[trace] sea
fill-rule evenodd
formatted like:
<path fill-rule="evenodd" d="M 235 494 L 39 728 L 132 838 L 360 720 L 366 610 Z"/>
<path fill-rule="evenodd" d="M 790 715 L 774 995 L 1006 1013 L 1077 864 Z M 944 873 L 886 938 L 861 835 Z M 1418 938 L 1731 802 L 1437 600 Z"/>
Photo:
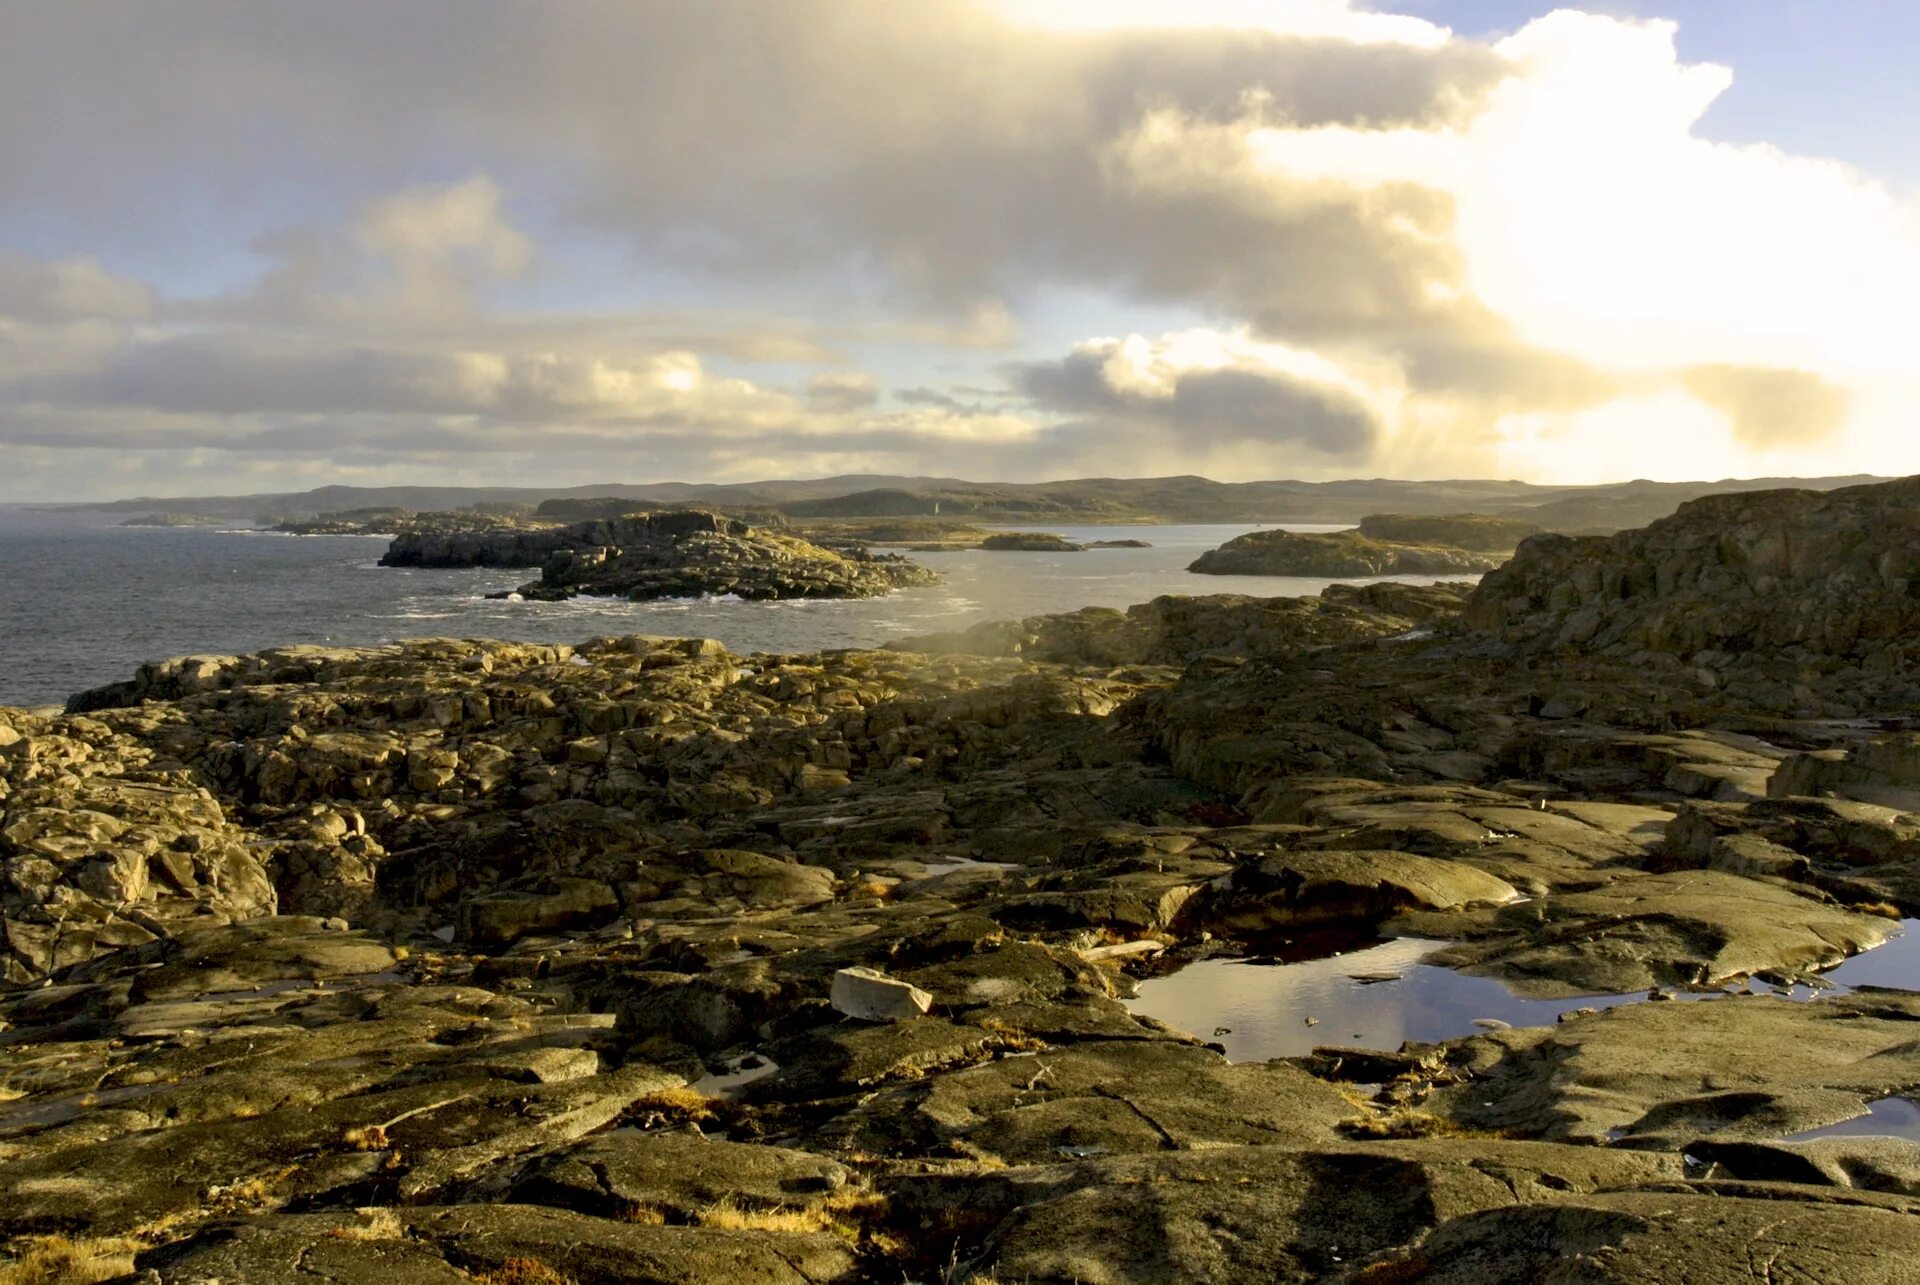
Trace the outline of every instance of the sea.
<path fill-rule="evenodd" d="M 636 634 L 711 637 L 742 654 L 864 647 L 981 622 L 1098 606 L 1122 608 L 1165 594 L 1314 595 L 1332 581 L 1304 578 L 1195 575 L 1185 568 L 1199 554 L 1255 527 L 1249 524 L 1043 527 L 1077 541 L 1142 538 L 1152 547 L 1061 553 L 958 551 L 912 555 L 944 576 L 943 584 L 867 600 L 750 602 L 725 597 L 647 602 L 582 597 L 562 603 L 491 600 L 484 596 L 538 578 L 534 569 L 397 569 L 378 566 L 386 537 L 288 535 L 239 527 L 122 527 L 124 513 L 20 507 L 0 509 L 0 705 L 36 707 L 60 703 L 77 691 L 126 678 L 143 662 L 187 654 L 231 654 L 290 644 L 373 645 L 413 638 L 450 637 L 574 643 L 598 636 Z M 1340 526 L 1286 524 L 1287 531 L 1330 531 Z"/>

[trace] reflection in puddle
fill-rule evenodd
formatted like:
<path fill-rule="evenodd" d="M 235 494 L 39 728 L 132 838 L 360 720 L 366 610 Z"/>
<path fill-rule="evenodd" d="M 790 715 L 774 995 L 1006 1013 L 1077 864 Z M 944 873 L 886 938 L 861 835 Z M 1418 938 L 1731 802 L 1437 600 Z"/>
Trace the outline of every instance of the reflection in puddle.
<path fill-rule="evenodd" d="M 1201 961 L 1167 976 L 1144 980 L 1128 1008 L 1222 1044 L 1233 1061 L 1253 1061 L 1304 1055 L 1321 1045 L 1344 1045 L 1391 1051 L 1406 1041 L 1435 1042 L 1483 1032 L 1491 1027 L 1551 1025 L 1565 1012 L 1645 1000 L 1645 993 L 1553 999 L 1520 998 L 1497 982 L 1418 962 L 1448 943 L 1411 937 L 1331 957 L 1284 963 L 1223 959 Z"/>
<path fill-rule="evenodd" d="M 1876 986 L 1911 990 L 1920 988 L 1920 919 L 1902 920 L 1902 933 L 1879 946 L 1856 955 L 1820 975 L 1824 980 L 1840 987 Z"/>
<path fill-rule="evenodd" d="M 1889 1137 L 1920 1141 L 1920 1105 L 1904 1097 L 1889 1097 L 1870 1104 L 1868 1112 L 1855 1118 L 1790 1136 L 1783 1140 L 1790 1143 L 1837 1137 Z"/>
<path fill-rule="evenodd" d="M 709 1097 L 730 1098 L 747 1085 L 771 1075 L 781 1069 L 772 1060 L 758 1054 L 750 1053 L 727 1061 L 727 1071 L 708 1074 L 694 1081 L 689 1087 L 694 1091 Z"/>
<path fill-rule="evenodd" d="M 1345 1045 L 1392 1051 L 1406 1041 L 1439 1042 L 1498 1028 L 1549 1025 L 1569 1011 L 1645 1001 L 1645 992 L 1543 1000 L 1516 996 L 1497 980 L 1469 976 L 1419 961 L 1449 943 L 1407 937 L 1379 944 L 1304 938 L 1251 959 L 1214 959 L 1194 963 L 1170 975 L 1143 980 L 1129 1008 L 1221 1044 L 1235 1062 L 1304 1055 L 1319 1045 Z M 1824 986 L 1771 987 L 1755 980 L 1747 988 L 1804 1001 L 1862 986 L 1920 989 L 1920 920 L 1909 919 L 1902 934 L 1821 974 Z M 1887 1123 L 1871 1116 L 1856 1121 L 1860 1131 L 1887 1132 Z M 1671 999 L 1711 999 L 1711 993 L 1677 993 Z M 1920 1112 L 1902 1098 L 1889 1111 Z"/>

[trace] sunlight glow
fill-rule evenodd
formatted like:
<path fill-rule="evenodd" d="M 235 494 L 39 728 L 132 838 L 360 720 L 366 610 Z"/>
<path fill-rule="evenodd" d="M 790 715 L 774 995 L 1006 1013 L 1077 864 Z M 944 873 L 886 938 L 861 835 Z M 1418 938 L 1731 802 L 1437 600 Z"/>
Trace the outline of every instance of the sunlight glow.
<path fill-rule="evenodd" d="M 1451 32 L 1419 18 L 1354 11 L 1346 0 L 997 0 L 997 7 L 1005 18 L 1016 25 L 1067 31 L 1098 32 L 1149 29 L 1221 29 L 1262 30 L 1281 35 L 1345 40 L 1357 43 L 1403 44 L 1429 48 L 1444 45 Z"/>

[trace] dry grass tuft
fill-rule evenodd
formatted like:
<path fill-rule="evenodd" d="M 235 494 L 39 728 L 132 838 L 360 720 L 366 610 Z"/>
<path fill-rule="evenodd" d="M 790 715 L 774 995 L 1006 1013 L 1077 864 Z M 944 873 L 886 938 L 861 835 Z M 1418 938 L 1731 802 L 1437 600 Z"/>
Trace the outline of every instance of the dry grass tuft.
<path fill-rule="evenodd" d="M 216 1184 L 204 1190 L 203 1197 L 209 1210 L 218 1214 L 247 1213 L 257 1212 L 272 1206 L 282 1185 L 299 1170 L 299 1165 L 287 1165 L 271 1171 L 242 1179 L 230 1184 Z"/>
<path fill-rule="evenodd" d="M 347 1128 L 344 1132 L 342 1141 L 347 1145 L 357 1150 L 364 1151 L 386 1150 L 390 1144 L 384 1126 L 377 1124 Z"/>
<path fill-rule="evenodd" d="M 33 1243 L 20 1257 L 0 1264 L 0 1285 L 90 1285 L 132 1273 L 137 1244 L 124 1238 L 74 1240 L 61 1236 L 50 1236 Z"/>
<path fill-rule="evenodd" d="M 480 1285 L 574 1285 L 573 1279 L 535 1259 L 524 1257 L 508 1257 L 496 1268 L 476 1273 L 473 1279 Z"/>
<path fill-rule="evenodd" d="M 357 1241 L 385 1241 L 406 1239 L 406 1229 L 396 1213 L 389 1207 L 358 1208 L 355 1212 L 360 1220 L 356 1225 L 332 1227 L 327 1234 L 330 1238 Z"/>
<path fill-rule="evenodd" d="M 1905 918 L 1900 908 L 1887 902 L 1870 902 L 1854 904 L 1847 908 L 1857 912 L 1886 918 L 1894 920 L 1901 920 Z"/>
<path fill-rule="evenodd" d="M 756 1231 L 798 1234 L 807 1234 L 828 1230 L 833 1220 L 823 1208 L 793 1209 L 785 1207 L 758 1210 L 743 1208 L 729 1197 L 699 1212 L 696 1223 L 700 1226 L 726 1230 Z"/>
<path fill-rule="evenodd" d="M 830 1233 L 867 1253 L 887 1257 L 904 1257 L 912 1247 L 877 1224 L 887 1208 L 885 1198 L 869 1191 L 845 1190 L 831 1195 L 817 1205 L 802 1207 L 747 1208 L 730 1196 L 698 1212 L 694 1220 L 696 1225 L 721 1229 L 798 1234 Z"/>
<path fill-rule="evenodd" d="M 1342 1132 L 1350 1137 L 1368 1139 L 1412 1139 L 1445 1136 L 1461 1136 L 1465 1131 L 1454 1122 L 1427 1112 L 1404 1108 L 1398 1108 L 1384 1115 L 1359 1117 L 1344 1122 L 1340 1127 Z"/>
<path fill-rule="evenodd" d="M 1416 1253 L 1413 1257 L 1385 1261 L 1363 1268 L 1351 1278 L 1355 1285 L 1411 1285 L 1429 1278 L 1432 1266 Z"/>
<path fill-rule="evenodd" d="M 721 1103 L 687 1086 L 675 1086 L 648 1095 L 638 1100 L 624 1112 L 622 1119 L 647 1129 L 679 1125 L 708 1123 L 718 1118 Z"/>
<path fill-rule="evenodd" d="M 1338 1093 L 1346 1102 L 1355 1107 L 1364 1110 L 1372 1110 L 1378 1103 L 1371 1097 L 1357 1092 L 1352 1086 L 1343 1083 L 1335 1086 Z"/>

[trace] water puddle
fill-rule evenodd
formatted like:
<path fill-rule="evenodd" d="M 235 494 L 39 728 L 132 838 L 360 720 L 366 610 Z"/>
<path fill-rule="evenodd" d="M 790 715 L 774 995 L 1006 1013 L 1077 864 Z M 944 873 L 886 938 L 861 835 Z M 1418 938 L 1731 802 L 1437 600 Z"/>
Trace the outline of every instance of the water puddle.
<path fill-rule="evenodd" d="M 1420 961 L 1449 942 L 1403 938 L 1325 957 L 1282 962 L 1276 959 L 1216 959 L 1197 962 L 1169 975 L 1142 981 L 1128 1009 L 1166 1022 L 1224 1046 L 1231 1061 L 1254 1061 L 1303 1055 L 1322 1045 L 1354 1046 L 1391 1052 L 1407 1041 L 1438 1042 L 1504 1027 L 1551 1025 L 1565 1012 L 1646 1001 L 1645 992 L 1542 1000 L 1517 996 L 1496 980 L 1469 976 Z"/>
<path fill-rule="evenodd" d="M 1782 1140 L 1788 1144 L 1835 1137 L 1888 1137 L 1920 1142 L 1920 1105 L 1905 1097 L 1889 1097 L 1870 1104 L 1867 1113 L 1849 1120 L 1796 1134 Z"/>
<path fill-rule="evenodd" d="M 1142 980 L 1128 1008 L 1221 1044 L 1235 1062 L 1304 1055 L 1325 1044 L 1393 1051 L 1406 1041 L 1439 1042 L 1500 1028 L 1551 1025 L 1565 1013 L 1646 1001 L 1646 992 L 1543 1000 L 1515 995 L 1497 980 L 1470 976 L 1420 961 L 1450 943 L 1413 937 L 1377 942 L 1347 938 L 1305 938 L 1261 956 L 1204 960 L 1167 975 Z M 1920 918 L 1903 921 L 1903 933 L 1820 974 L 1821 985 L 1772 986 L 1754 979 L 1746 989 L 1804 1001 L 1869 986 L 1920 991 Z M 1710 999 L 1725 992 L 1668 992 L 1674 1000 Z M 1871 1132 L 1885 1132 L 1885 1123 L 1870 1115 L 1855 1123 Z M 1889 1099 L 1888 1112 L 1920 1112 L 1904 1099 Z"/>
<path fill-rule="evenodd" d="M 1879 946 L 1853 956 L 1821 974 L 1823 980 L 1841 988 L 1871 986 L 1920 991 L 1920 919 L 1902 920 L 1902 933 Z"/>
<path fill-rule="evenodd" d="M 730 1060 L 726 1065 L 728 1069 L 720 1073 L 710 1073 L 691 1083 L 690 1089 L 709 1097 L 730 1098 L 747 1085 L 776 1073 L 781 1068 L 770 1059 L 758 1054 L 750 1053 Z"/>

